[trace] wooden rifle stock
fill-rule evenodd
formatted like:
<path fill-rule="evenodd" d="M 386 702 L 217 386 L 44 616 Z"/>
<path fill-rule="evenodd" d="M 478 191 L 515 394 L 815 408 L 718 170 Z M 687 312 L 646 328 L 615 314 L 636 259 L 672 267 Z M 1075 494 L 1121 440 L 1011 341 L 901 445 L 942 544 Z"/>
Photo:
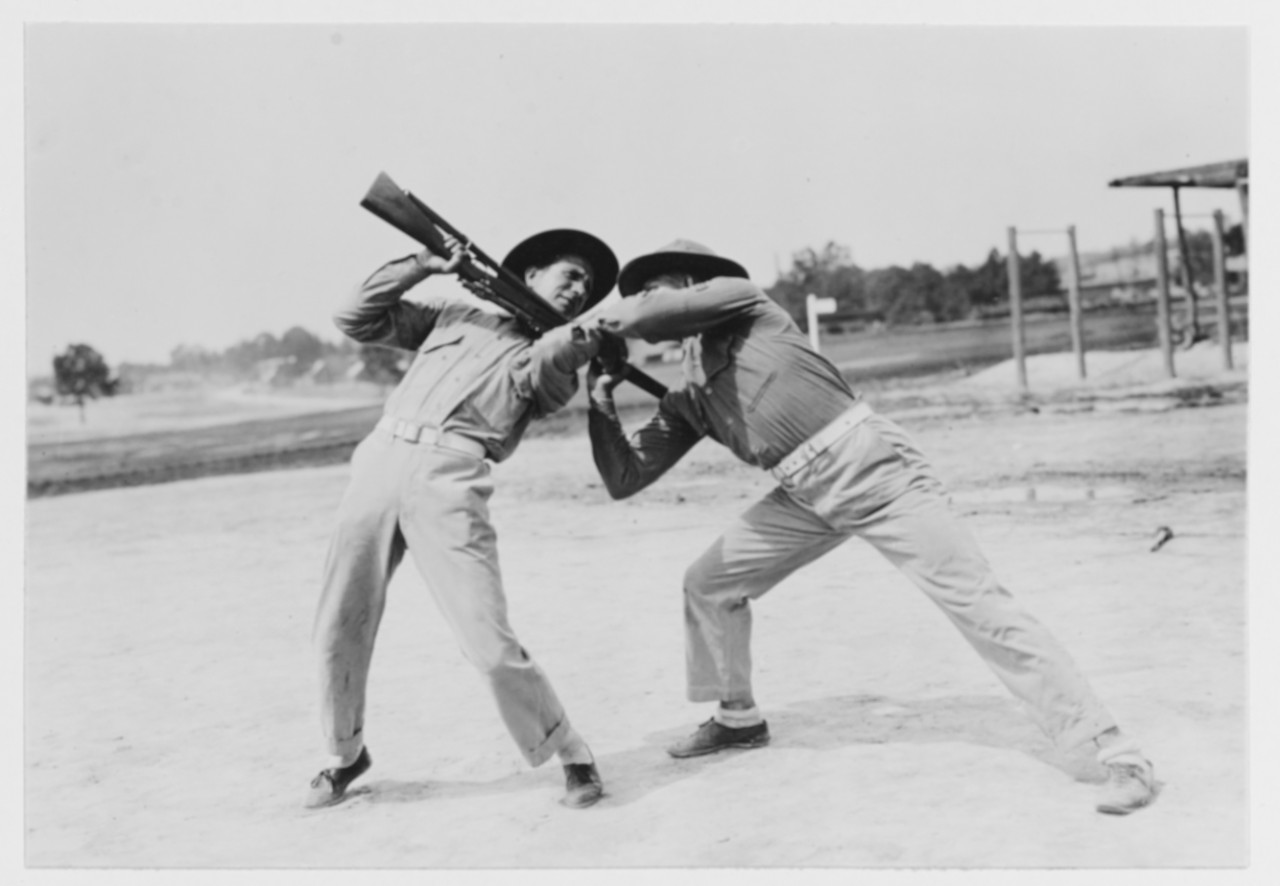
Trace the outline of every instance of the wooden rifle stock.
<path fill-rule="evenodd" d="M 447 258 L 452 254 L 445 242 L 442 230 L 467 246 L 468 254 L 456 272 L 462 280 L 479 285 L 470 291 L 495 303 L 522 320 L 535 332 L 540 334 L 569 322 L 568 318 L 555 307 L 530 289 L 512 273 L 487 255 L 416 196 L 399 186 L 383 171 L 377 177 L 360 203 L 362 207 L 438 255 Z M 624 362 L 618 368 L 623 378 L 659 399 L 667 393 L 666 387 L 642 371 Z"/>

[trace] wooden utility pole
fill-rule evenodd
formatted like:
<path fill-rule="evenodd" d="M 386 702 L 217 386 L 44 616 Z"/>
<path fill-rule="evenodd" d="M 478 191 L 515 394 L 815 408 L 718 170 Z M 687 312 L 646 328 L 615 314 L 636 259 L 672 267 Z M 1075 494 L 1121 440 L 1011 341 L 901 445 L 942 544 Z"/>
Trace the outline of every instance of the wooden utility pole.
<path fill-rule="evenodd" d="M 1025 391 L 1028 387 L 1025 359 L 1024 333 L 1022 311 L 1022 300 L 1018 254 L 1016 228 L 1011 226 L 1008 230 L 1009 251 L 1008 260 L 1008 270 L 1010 294 L 1011 321 L 1014 359 L 1016 364 L 1018 384 L 1021 390 Z"/>
<path fill-rule="evenodd" d="M 1176 376 L 1173 360 L 1172 338 L 1170 309 L 1169 274 L 1163 210 L 1158 208 L 1155 211 L 1155 237 L 1157 284 L 1156 298 L 1157 304 L 1157 323 L 1159 342 L 1166 374 L 1171 378 Z"/>
<path fill-rule="evenodd" d="M 1243 254 L 1245 258 L 1245 264 L 1241 275 L 1242 289 L 1243 293 L 1249 293 L 1251 288 L 1251 266 L 1249 208 L 1249 184 L 1247 180 L 1238 182 L 1236 188 L 1240 203 L 1242 215 L 1241 223 Z"/>
<path fill-rule="evenodd" d="M 1213 251 L 1216 294 L 1216 307 L 1218 318 L 1218 339 L 1221 348 L 1224 368 L 1228 370 L 1233 368 L 1232 351 L 1230 333 L 1230 320 L 1225 263 L 1224 232 L 1223 213 L 1217 209 L 1213 214 Z"/>
<path fill-rule="evenodd" d="M 1067 229 L 1070 256 L 1071 274 L 1068 292 L 1071 340 L 1076 362 L 1078 377 L 1082 380 L 1086 378 L 1086 368 L 1084 350 L 1080 285 L 1081 277 L 1075 232 L 1075 225 L 1070 225 Z"/>

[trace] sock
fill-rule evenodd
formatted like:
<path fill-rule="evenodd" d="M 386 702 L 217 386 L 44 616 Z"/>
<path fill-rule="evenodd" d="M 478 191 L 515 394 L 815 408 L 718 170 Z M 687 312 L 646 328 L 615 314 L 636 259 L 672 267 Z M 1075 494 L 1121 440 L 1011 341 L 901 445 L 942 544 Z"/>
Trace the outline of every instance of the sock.
<path fill-rule="evenodd" d="M 743 728 L 757 725 L 763 721 L 757 706 L 742 710 L 727 709 L 722 706 L 715 712 L 714 719 L 722 725 L 731 728 Z"/>
<path fill-rule="evenodd" d="M 323 768 L 328 769 L 342 769 L 351 766 L 358 758 L 362 748 L 356 748 L 349 756 L 337 755 L 330 755 L 326 764 Z"/>
<path fill-rule="evenodd" d="M 573 764 L 589 764 L 594 762 L 594 758 L 586 743 L 576 731 L 571 729 L 568 734 L 564 744 L 557 754 L 562 764 L 566 765 Z"/>

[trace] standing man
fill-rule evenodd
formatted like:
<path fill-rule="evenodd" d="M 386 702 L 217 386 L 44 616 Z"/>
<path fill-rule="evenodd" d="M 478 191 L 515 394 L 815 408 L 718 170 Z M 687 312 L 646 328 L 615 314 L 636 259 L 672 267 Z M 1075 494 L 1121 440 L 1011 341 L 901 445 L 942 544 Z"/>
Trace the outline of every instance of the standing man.
<path fill-rule="evenodd" d="M 341 802 L 350 783 L 372 765 L 363 732 L 367 677 L 388 583 L 408 549 L 465 655 L 487 680 L 503 720 L 527 762 L 535 767 L 558 754 L 566 775 L 565 806 L 587 807 L 602 797 L 602 783 L 591 752 L 571 724 L 546 675 L 517 640 L 509 622 L 487 502 L 492 493 L 491 464 L 511 456 L 531 420 L 554 413 L 572 397 L 578 386 L 577 370 L 598 352 L 601 333 L 570 323 L 533 340 L 517 319 L 454 300 L 405 301 L 403 295 L 428 276 L 456 271 L 464 256 L 457 240 L 448 239 L 454 256 L 447 260 L 426 251 L 381 266 L 334 316 L 339 329 L 357 342 L 383 344 L 418 352 L 407 372 L 386 403 L 383 417 L 353 453 L 351 476 L 328 553 L 314 632 L 320 674 L 322 723 L 330 762 L 311 782 L 305 805 L 312 809 Z M 571 319 L 604 297 L 614 286 L 619 262 L 604 241 L 582 231 L 561 229 L 542 232 L 516 245 L 502 265 Z"/>
<path fill-rule="evenodd" d="M 1032 708 L 1042 729 L 1064 749 L 1092 743 L 1110 775 L 1096 809 L 1122 815 L 1151 803 L 1157 793 L 1153 767 L 1134 742 L 1123 735 L 1058 641 L 1001 586 L 970 533 L 950 510 L 947 494 L 928 462 L 899 425 L 875 413 L 852 392 L 836 368 L 813 350 L 789 315 L 749 281 L 743 267 L 692 241 L 678 240 L 658 251 L 635 259 L 622 268 L 618 287 L 625 298 L 596 316 L 599 329 L 652 342 L 685 339 L 684 384 L 663 398 L 654 417 L 629 439 L 622 430 L 610 394 L 617 380 L 592 364 L 589 428 L 595 459 L 606 488 L 615 499 L 630 496 L 656 480 L 704 436 L 725 445 L 744 462 L 768 470 L 780 485 L 740 516 L 686 572 L 684 585 L 688 696 L 694 702 L 719 701 L 718 710 L 691 736 L 668 749 L 673 757 L 686 757 L 768 744 L 770 734 L 752 695 L 750 650 L 751 603 L 795 571 L 856 535 L 873 545 L 935 602 L 1011 692 Z"/>

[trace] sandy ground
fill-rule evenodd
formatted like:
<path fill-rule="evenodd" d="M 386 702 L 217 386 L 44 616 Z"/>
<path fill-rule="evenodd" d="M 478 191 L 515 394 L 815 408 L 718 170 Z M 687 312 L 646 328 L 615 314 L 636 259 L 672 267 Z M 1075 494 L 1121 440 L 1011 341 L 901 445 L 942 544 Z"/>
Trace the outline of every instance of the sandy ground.
<path fill-rule="evenodd" d="M 367 406 L 380 402 L 381 392 L 377 385 L 350 385 L 314 389 L 315 393 L 250 385 L 182 391 L 155 392 L 91 400 L 86 403 L 83 423 L 78 408 L 73 405 L 28 402 L 26 406 L 27 438 L 32 443 L 51 443 L 106 438 L 132 434 L 204 427 L 263 418 L 276 418 Z"/>
<path fill-rule="evenodd" d="M 560 808 L 561 774 L 556 765 L 526 767 L 411 566 L 395 578 L 373 668 L 366 732 L 375 764 L 340 807 L 307 813 L 299 803 L 321 759 L 309 631 L 331 519 L 348 474 L 339 466 L 86 493 L 29 502 L 25 607 L 25 859 L 31 867 L 332 868 L 1217 868 L 1249 863 L 1246 724 L 1244 404 L 1151 411 L 1147 396 L 1084 412 L 1070 408 L 901 418 L 935 462 L 1004 581 L 1065 642 L 1120 722 L 1143 742 L 1165 787 L 1155 806 L 1124 819 L 1093 812 L 1096 769 L 1084 756 L 1059 756 L 944 618 L 876 553 L 855 540 L 775 588 L 756 608 L 757 692 L 775 739 L 768 748 L 675 762 L 662 749 L 711 713 L 684 700 L 680 588 L 683 571 L 735 513 L 771 488 L 767 479 L 705 442 L 655 487 L 626 502 L 612 503 L 600 488 L 584 436 L 532 439 L 500 467 L 493 506 L 514 624 L 596 752 L 609 794 L 586 812 Z M 1150 551 L 1158 526 L 1175 534 L 1158 552 Z M 1063 361 L 1037 358 L 1042 383 Z M 1012 396 L 990 376 L 990 397 Z"/>

